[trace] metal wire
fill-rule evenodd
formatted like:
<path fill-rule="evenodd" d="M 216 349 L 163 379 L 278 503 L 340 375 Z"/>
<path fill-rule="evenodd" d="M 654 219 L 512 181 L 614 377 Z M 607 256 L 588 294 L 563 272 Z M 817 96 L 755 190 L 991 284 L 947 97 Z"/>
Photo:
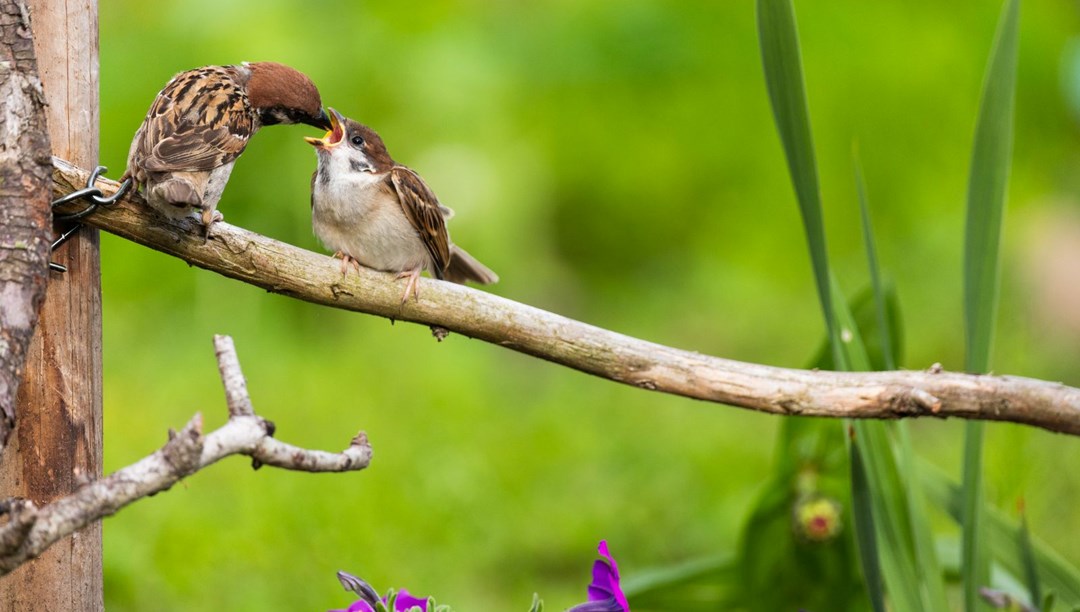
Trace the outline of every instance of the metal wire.
<path fill-rule="evenodd" d="M 53 216 L 56 221 L 74 221 L 84 218 L 97 210 L 98 206 L 111 204 L 123 196 L 130 187 L 132 182 L 130 178 L 126 179 L 113 195 L 106 197 L 95 185 L 96 181 L 107 171 L 107 167 L 98 165 L 89 176 L 86 187 L 72 192 L 52 202 L 53 209 L 68 203 L 84 198 L 90 199 L 91 203 L 84 209 L 78 212 Z"/>
<path fill-rule="evenodd" d="M 107 171 L 107 167 L 98 165 L 88 178 L 86 187 L 76 190 L 53 201 L 50 205 L 54 211 L 61 206 L 84 198 L 90 200 L 90 204 L 85 208 L 77 212 L 65 214 L 54 214 L 54 222 L 66 222 L 77 221 L 91 215 L 102 205 L 111 205 L 124 195 L 131 186 L 133 181 L 130 177 L 124 181 L 113 195 L 107 197 L 94 185 L 100 177 Z M 75 224 L 63 232 L 52 244 L 50 250 L 54 251 L 71 238 L 81 226 L 80 222 Z M 62 273 L 67 271 L 66 266 L 53 262 L 49 262 L 50 269 Z"/>

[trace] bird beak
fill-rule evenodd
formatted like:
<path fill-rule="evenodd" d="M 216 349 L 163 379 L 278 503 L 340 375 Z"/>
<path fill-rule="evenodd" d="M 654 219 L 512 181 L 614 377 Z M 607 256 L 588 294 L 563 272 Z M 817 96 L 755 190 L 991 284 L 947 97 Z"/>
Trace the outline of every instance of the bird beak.
<path fill-rule="evenodd" d="M 328 116 L 329 131 L 321 138 L 305 137 L 305 141 L 317 148 L 330 148 L 340 144 L 344 137 L 344 123 L 345 119 L 339 112 L 332 108 L 329 108 L 329 118 Z"/>
<path fill-rule="evenodd" d="M 327 130 L 332 130 L 332 124 L 330 118 L 327 113 L 324 109 L 320 109 L 320 114 L 312 123 L 313 126 L 319 128 Z"/>

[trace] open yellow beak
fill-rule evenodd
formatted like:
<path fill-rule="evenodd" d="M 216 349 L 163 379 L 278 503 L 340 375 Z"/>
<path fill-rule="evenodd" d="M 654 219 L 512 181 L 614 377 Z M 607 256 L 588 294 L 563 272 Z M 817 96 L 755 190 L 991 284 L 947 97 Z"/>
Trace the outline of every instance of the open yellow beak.
<path fill-rule="evenodd" d="M 331 128 L 322 138 L 304 137 L 305 141 L 318 148 L 330 148 L 336 146 L 341 143 L 344 137 L 344 125 L 345 119 L 339 112 L 332 108 L 328 108 L 330 120 Z"/>

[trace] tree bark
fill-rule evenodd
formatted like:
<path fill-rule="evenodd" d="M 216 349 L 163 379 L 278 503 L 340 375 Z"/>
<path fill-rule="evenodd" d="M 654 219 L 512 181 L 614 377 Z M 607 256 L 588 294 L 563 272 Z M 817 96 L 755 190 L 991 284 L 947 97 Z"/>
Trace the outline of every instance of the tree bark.
<path fill-rule="evenodd" d="M 19 422 L 0 468 L 0 495 L 24 497 L 40 506 L 75 491 L 82 483 L 101 476 L 101 304 L 98 230 L 86 227 L 52 256 L 69 269 L 66 274 L 51 273 L 37 326 L 27 356 L 24 375 L 18 390 L 16 406 Z M 47 119 L 53 153 L 93 167 L 98 157 L 98 41 L 96 0 L 29 0 L 29 13 L 36 36 L 33 41 L 48 108 Z M 56 545 L 0 582 L 0 610 L 103 610 L 100 524 L 95 524 Z"/>
<path fill-rule="evenodd" d="M 45 293 L 51 229 L 51 161 L 45 121 L 44 103 L 25 6 L 13 0 L 0 0 L 0 100 L 5 100 L 6 112 L 0 114 L 0 455 L 6 446 L 15 423 L 15 401 L 29 345 Z"/>

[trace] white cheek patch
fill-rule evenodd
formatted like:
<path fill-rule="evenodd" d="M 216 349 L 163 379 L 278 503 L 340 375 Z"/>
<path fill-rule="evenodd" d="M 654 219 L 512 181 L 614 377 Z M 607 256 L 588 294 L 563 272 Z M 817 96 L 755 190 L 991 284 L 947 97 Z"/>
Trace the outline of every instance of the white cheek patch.
<path fill-rule="evenodd" d="M 369 161 L 359 155 L 354 156 L 338 154 L 334 154 L 329 161 L 329 180 L 336 188 L 350 191 L 355 190 L 363 190 L 373 186 L 385 178 L 374 173 L 374 168 Z M 356 170 L 357 165 L 364 169 Z"/>
<path fill-rule="evenodd" d="M 353 157 L 349 161 L 351 171 L 355 173 L 368 172 L 373 172 L 374 170 L 373 166 L 366 159 Z"/>

